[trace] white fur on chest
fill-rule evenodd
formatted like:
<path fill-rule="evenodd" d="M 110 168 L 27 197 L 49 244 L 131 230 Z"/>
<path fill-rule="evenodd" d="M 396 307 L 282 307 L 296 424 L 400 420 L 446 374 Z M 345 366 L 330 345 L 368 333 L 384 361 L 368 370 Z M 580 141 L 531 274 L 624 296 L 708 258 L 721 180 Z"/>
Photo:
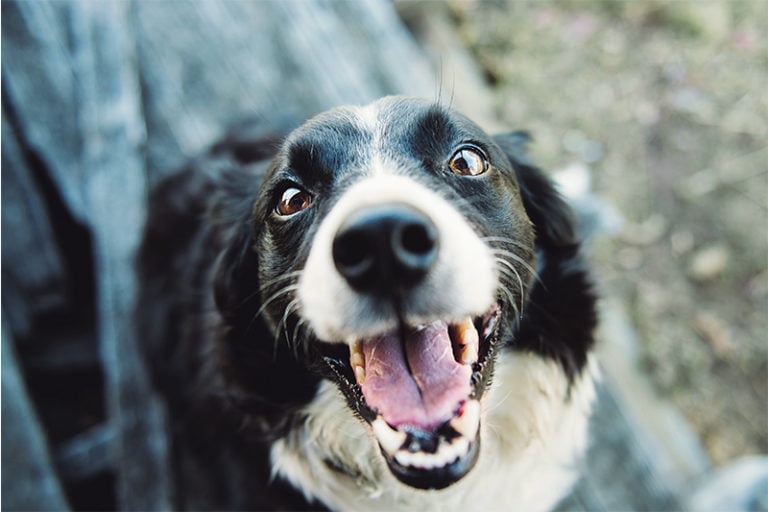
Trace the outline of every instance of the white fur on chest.
<path fill-rule="evenodd" d="M 314 400 L 306 408 L 308 420 L 274 445 L 271 454 L 274 473 L 287 479 L 309 499 L 318 499 L 334 510 L 377 511 L 403 510 L 426 511 L 508 510 L 543 511 L 551 509 L 571 487 L 578 476 L 576 463 L 586 447 L 588 417 L 594 396 L 593 377 L 597 375 L 596 365 L 593 361 L 575 383 L 568 399 L 566 375 L 556 363 L 532 354 L 505 353 L 498 358 L 492 388 L 483 400 L 484 411 L 480 453 L 476 466 L 459 482 L 441 491 L 422 491 L 403 485 L 391 475 L 367 426 L 354 416 L 335 384 L 324 382 Z M 347 473 L 332 469 L 326 461 L 348 469 Z"/>

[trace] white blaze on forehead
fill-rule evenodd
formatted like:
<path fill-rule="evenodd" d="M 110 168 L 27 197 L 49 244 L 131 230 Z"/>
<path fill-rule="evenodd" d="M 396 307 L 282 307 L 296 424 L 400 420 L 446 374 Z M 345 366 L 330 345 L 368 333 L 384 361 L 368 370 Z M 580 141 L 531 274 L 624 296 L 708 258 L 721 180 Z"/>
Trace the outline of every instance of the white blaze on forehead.
<path fill-rule="evenodd" d="M 341 342 L 378 335 L 393 328 L 396 324 L 388 305 L 356 293 L 337 272 L 332 256 L 332 244 L 338 229 L 352 213 L 367 207 L 389 204 L 403 204 L 423 212 L 434 224 L 438 234 L 439 252 L 435 263 L 423 282 L 405 298 L 406 318 L 411 324 L 427 323 L 436 319 L 455 320 L 470 315 L 482 315 L 489 309 L 493 301 L 497 283 L 493 255 L 463 216 L 444 198 L 408 177 L 377 173 L 352 186 L 341 198 L 322 222 L 312 241 L 312 247 L 303 273 L 299 281 L 298 295 L 302 315 L 320 339 L 331 342 Z"/>
<path fill-rule="evenodd" d="M 362 107 L 353 107 L 352 110 L 362 127 L 374 134 L 375 138 L 380 132 L 381 125 L 379 123 L 379 102 L 377 101 Z"/>
<path fill-rule="evenodd" d="M 372 135 L 369 147 L 360 149 L 368 153 L 367 166 L 366 173 L 370 175 L 386 174 L 387 170 L 384 162 L 382 138 L 384 125 L 380 121 L 380 106 L 384 100 L 379 100 L 362 107 L 356 107 L 352 109 L 361 130 L 368 132 Z M 394 167 L 388 171 L 392 172 Z"/>

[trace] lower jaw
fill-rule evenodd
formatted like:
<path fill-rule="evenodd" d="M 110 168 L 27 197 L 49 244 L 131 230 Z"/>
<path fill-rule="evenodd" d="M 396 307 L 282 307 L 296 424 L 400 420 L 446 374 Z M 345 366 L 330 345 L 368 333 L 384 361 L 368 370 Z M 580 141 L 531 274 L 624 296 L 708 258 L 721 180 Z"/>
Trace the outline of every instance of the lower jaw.
<path fill-rule="evenodd" d="M 455 483 L 464 477 L 475 465 L 479 452 L 480 439 L 478 435 L 474 440 L 470 442 L 466 453 L 452 461 L 440 467 L 428 468 L 400 464 L 396 459 L 390 456 L 383 450 L 382 451 L 389 468 L 393 475 L 401 482 L 415 488 L 425 490 L 438 490 L 443 489 Z"/>
<path fill-rule="evenodd" d="M 371 424 L 380 449 L 393 475 L 404 484 L 420 489 L 442 489 L 454 483 L 465 476 L 473 467 L 477 459 L 480 441 L 481 405 L 479 401 L 469 398 L 460 405 L 452 418 L 436 428 L 428 431 L 410 427 L 396 429 L 388 425 L 380 414 Z"/>

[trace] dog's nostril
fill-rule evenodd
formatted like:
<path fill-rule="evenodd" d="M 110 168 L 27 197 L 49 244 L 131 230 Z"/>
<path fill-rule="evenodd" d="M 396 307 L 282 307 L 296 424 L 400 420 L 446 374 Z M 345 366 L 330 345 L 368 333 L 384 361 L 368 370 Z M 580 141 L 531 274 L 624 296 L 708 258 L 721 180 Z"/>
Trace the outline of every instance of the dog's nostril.
<path fill-rule="evenodd" d="M 407 225 L 402 229 L 400 242 L 403 249 L 413 254 L 423 255 L 431 253 L 435 247 L 435 237 L 434 230 L 428 224 L 422 224 L 412 223 Z"/>
<path fill-rule="evenodd" d="M 382 205 L 365 209 L 354 214 L 341 226 L 334 240 L 332 248 L 334 263 L 338 271 L 352 287 L 360 291 L 385 294 L 403 286 L 413 286 L 427 275 L 437 253 L 437 230 L 426 216 L 405 205 Z"/>
<path fill-rule="evenodd" d="M 433 226 L 427 222 L 411 222 L 404 225 L 396 231 L 392 241 L 393 252 L 398 264 L 408 271 L 426 271 L 431 265 L 436 253 L 436 235 Z"/>
<path fill-rule="evenodd" d="M 333 257 L 337 267 L 346 276 L 351 273 L 363 271 L 367 265 L 372 264 L 371 260 L 375 249 L 369 246 L 369 240 L 365 233 L 359 230 L 349 230 L 336 237 L 333 244 Z"/>
<path fill-rule="evenodd" d="M 376 278 L 376 260 L 377 250 L 375 236 L 362 226 L 352 226 L 352 227 L 341 230 L 334 240 L 332 247 L 332 252 L 334 263 L 339 273 L 353 288 L 363 290 L 371 287 Z"/>

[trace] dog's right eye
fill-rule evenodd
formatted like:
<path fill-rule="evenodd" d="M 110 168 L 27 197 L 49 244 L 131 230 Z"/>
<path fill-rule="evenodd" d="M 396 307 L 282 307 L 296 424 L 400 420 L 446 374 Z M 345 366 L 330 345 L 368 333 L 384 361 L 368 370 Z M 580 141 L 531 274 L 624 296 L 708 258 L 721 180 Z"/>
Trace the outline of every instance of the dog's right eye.
<path fill-rule="evenodd" d="M 289 187 L 283 192 L 280 200 L 276 207 L 277 214 L 283 216 L 291 216 L 305 209 L 310 206 L 313 197 L 306 191 L 296 187 Z"/>

